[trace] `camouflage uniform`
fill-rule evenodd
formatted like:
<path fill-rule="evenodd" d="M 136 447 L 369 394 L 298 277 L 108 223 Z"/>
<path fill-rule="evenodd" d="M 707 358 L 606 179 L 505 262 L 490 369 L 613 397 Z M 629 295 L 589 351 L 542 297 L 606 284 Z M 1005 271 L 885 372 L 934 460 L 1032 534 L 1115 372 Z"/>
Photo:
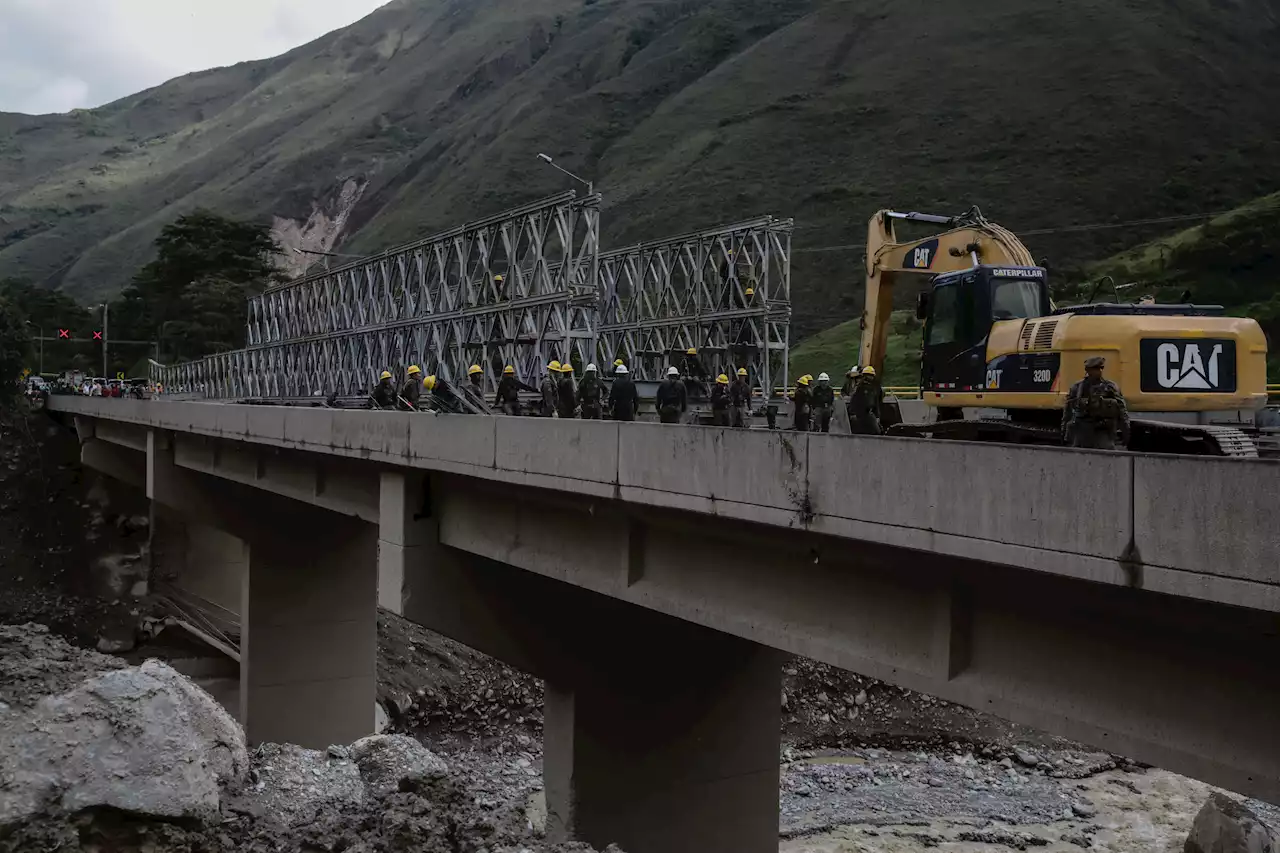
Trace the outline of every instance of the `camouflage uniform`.
<path fill-rule="evenodd" d="M 1118 436 L 1122 445 L 1129 444 L 1130 422 L 1125 400 L 1117 385 L 1106 378 L 1093 379 L 1087 376 L 1070 387 L 1063 414 L 1062 431 L 1067 444 L 1072 447 L 1113 450 Z M 1085 362 L 1086 369 L 1105 367 L 1105 360 L 1100 357 L 1092 357 Z"/>

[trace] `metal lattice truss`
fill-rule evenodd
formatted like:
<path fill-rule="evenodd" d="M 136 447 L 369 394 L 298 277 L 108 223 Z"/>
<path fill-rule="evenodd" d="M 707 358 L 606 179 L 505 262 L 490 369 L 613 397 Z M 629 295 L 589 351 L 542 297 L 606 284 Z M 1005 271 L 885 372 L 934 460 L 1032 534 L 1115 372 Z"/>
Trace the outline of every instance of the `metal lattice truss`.
<path fill-rule="evenodd" d="M 751 382 L 767 389 L 786 379 L 788 365 L 790 304 L 790 244 L 793 221 L 763 218 L 636 246 L 600 255 L 601 307 L 599 317 L 598 358 L 605 363 L 622 357 L 639 379 L 660 379 L 667 366 L 680 363 L 687 350 L 696 347 L 701 363 L 712 375 L 747 368 Z"/>
<path fill-rule="evenodd" d="M 455 382 L 464 379 L 472 363 L 484 368 L 487 391 L 493 391 L 505 365 L 512 364 L 523 381 L 534 383 L 548 360 L 572 357 L 589 361 L 596 335 L 592 327 L 599 238 L 598 194 L 580 199 L 568 192 L 445 232 L 362 261 L 272 288 L 249 301 L 247 349 L 180 368 L 169 384 L 212 396 L 287 398 L 364 395 L 383 370 L 401 371 L 411 364 Z"/>
<path fill-rule="evenodd" d="M 399 376 L 409 364 L 459 383 L 473 363 L 483 367 L 486 393 L 492 393 L 505 365 L 513 365 L 520 380 L 534 387 L 551 359 L 606 365 L 622 356 L 639 379 L 657 378 L 690 347 L 697 347 L 703 364 L 719 372 L 747 366 L 753 382 L 767 388 L 786 378 L 790 307 L 790 221 L 765 218 L 600 255 L 598 193 L 581 199 L 567 192 L 329 271 L 323 271 L 271 289 L 249 301 L 247 348 L 172 367 L 153 363 L 152 376 L 169 390 L 219 398 L 286 399 L 365 396 L 383 369 Z"/>

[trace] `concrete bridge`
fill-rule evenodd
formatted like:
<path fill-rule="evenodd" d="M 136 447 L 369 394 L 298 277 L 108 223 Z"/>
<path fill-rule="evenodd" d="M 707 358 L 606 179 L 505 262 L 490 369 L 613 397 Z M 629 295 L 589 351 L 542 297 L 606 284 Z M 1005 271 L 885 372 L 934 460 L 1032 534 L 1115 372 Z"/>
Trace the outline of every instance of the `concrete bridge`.
<path fill-rule="evenodd" d="M 242 615 L 242 716 L 250 740 L 286 740 L 319 747 L 365 735 L 373 725 L 377 603 L 546 679 L 545 775 L 550 831 L 636 852 L 776 850 L 780 669 L 783 653 L 801 654 L 1264 798 L 1280 801 L 1280 523 L 1280 465 L 1272 461 L 1148 456 L 1044 448 L 647 424 L 54 397 L 50 409 L 75 419 L 85 464 L 145 489 L 157 509 L 152 541 L 160 560 Z"/>

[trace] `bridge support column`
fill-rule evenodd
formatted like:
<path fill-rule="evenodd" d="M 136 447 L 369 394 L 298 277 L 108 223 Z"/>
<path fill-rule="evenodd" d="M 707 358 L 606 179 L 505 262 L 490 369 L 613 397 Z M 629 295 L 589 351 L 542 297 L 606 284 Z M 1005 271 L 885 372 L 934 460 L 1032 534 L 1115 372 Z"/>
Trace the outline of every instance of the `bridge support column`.
<path fill-rule="evenodd" d="M 601 848 L 613 842 L 634 853 L 772 853 L 777 850 L 781 653 L 735 638 L 700 631 L 695 643 L 684 644 L 685 630 L 670 634 L 639 634 L 610 650 L 616 657 L 600 666 L 595 675 L 570 686 L 549 680 L 545 688 L 544 773 L 549 835 L 559 841 L 574 837 Z"/>
<path fill-rule="evenodd" d="M 416 567 L 431 559 L 438 548 L 438 519 L 432 515 L 427 475 L 412 471 L 384 471 L 380 480 L 378 541 L 377 546 L 378 572 L 378 605 L 402 616 L 405 612 L 405 604 L 412 587 L 411 580 Z"/>
<path fill-rule="evenodd" d="M 373 732 L 375 723 L 377 624 L 377 533 L 372 525 L 316 512 L 316 522 L 254 539 L 250 546 L 248 571 L 244 572 L 241 626 L 241 715 L 249 742 L 290 742 L 312 748 L 348 743 Z"/>

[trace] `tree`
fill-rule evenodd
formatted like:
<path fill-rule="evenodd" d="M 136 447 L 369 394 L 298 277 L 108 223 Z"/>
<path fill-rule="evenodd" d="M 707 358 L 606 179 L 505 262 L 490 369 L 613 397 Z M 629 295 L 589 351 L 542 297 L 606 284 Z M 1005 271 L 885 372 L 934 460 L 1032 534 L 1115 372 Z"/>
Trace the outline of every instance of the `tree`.
<path fill-rule="evenodd" d="M 183 360 L 197 358 L 216 348 L 237 348 L 243 345 L 246 296 L 262 291 L 269 283 L 286 278 L 274 263 L 279 250 L 266 225 L 227 218 L 207 210 L 197 210 L 166 225 L 155 242 L 157 257 L 142 268 L 112 307 L 112 326 L 116 336 L 159 341 L 166 356 Z"/>
<path fill-rule="evenodd" d="M 26 324 L 26 318 L 10 300 L 0 294 L 0 405 L 4 405 L 11 401 L 16 383 L 24 369 L 30 365 L 31 353 L 31 343 Z"/>

